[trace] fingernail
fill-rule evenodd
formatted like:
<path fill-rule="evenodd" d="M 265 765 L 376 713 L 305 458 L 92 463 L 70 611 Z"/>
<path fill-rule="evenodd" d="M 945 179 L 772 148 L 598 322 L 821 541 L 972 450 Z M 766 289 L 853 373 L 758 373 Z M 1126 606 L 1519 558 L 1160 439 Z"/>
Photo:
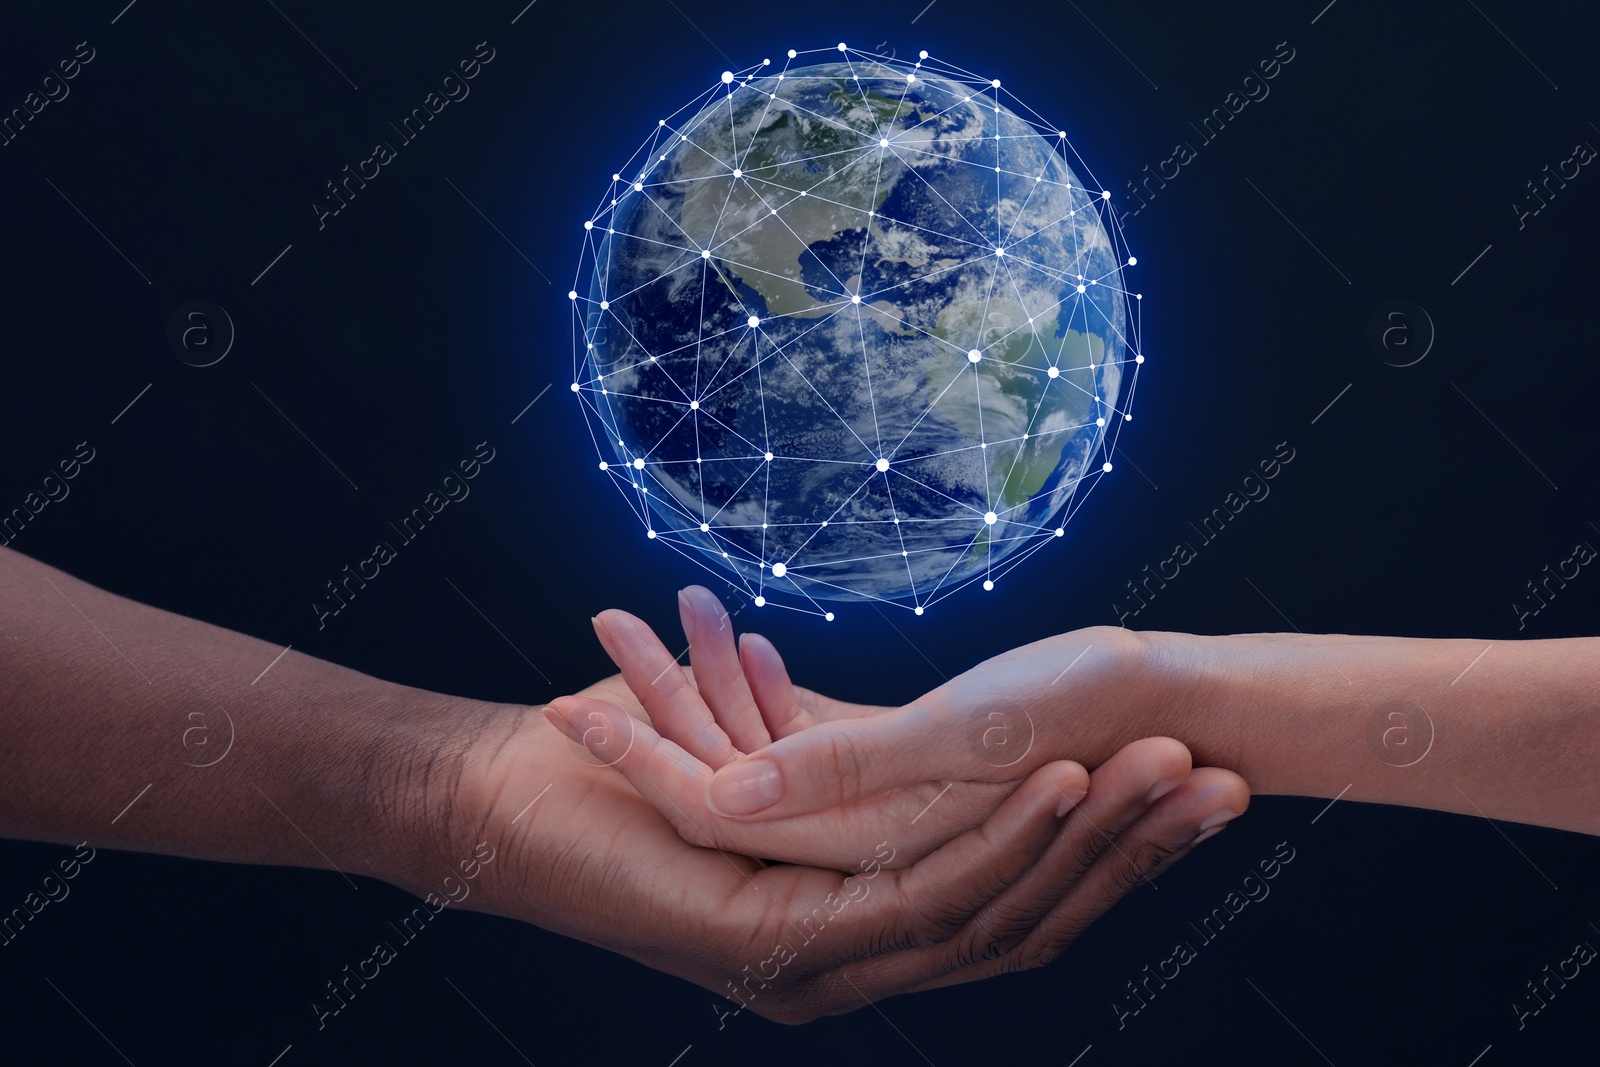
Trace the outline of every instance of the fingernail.
<path fill-rule="evenodd" d="M 1074 789 L 1062 792 L 1056 810 L 1056 815 L 1058 819 L 1063 817 L 1087 795 L 1085 790 Z"/>
<path fill-rule="evenodd" d="M 681 624 L 686 638 L 692 637 L 696 616 L 694 606 L 687 589 L 679 591 L 677 595 L 680 614 Z"/>
<path fill-rule="evenodd" d="M 591 617 L 591 623 L 599 641 L 609 657 L 615 661 L 617 657 L 614 653 L 612 640 L 609 630 L 599 617 Z"/>
<path fill-rule="evenodd" d="M 546 719 L 571 740 L 578 744 L 582 743 L 581 736 L 572 723 L 567 712 L 563 709 L 552 704 L 545 707 L 544 712 Z"/>
<path fill-rule="evenodd" d="M 1181 780 L 1167 780 L 1156 783 L 1149 792 L 1147 799 L 1147 804 L 1153 804 L 1181 783 Z"/>
<path fill-rule="evenodd" d="M 1237 817 L 1240 813 L 1229 809 L 1220 809 L 1203 820 L 1199 826 L 1199 833 L 1191 845 L 1196 845 L 1213 836 L 1225 828 L 1232 819 Z"/>
<path fill-rule="evenodd" d="M 783 783 L 777 765 L 769 759 L 752 759 L 731 764 L 717 771 L 708 782 L 706 799 L 709 807 L 717 814 L 727 816 L 741 816 L 753 814 L 768 808 L 783 796 Z"/>

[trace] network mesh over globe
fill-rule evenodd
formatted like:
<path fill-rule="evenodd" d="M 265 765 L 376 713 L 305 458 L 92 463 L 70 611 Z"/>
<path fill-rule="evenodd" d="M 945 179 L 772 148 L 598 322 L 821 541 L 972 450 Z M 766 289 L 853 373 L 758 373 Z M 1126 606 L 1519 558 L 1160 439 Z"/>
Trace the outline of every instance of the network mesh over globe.
<path fill-rule="evenodd" d="M 819 601 L 872 599 L 922 609 L 972 581 L 989 587 L 1028 554 L 1060 536 L 1083 491 L 1107 471 L 1116 428 L 1127 419 L 1123 368 L 1142 363 L 1120 236 L 1106 194 L 1069 167 L 1066 134 L 1036 120 L 994 81 L 939 64 L 863 54 L 840 46 L 827 63 L 759 67 L 733 74 L 659 125 L 621 172 L 586 226 L 584 251 L 573 292 L 577 393 L 601 453 L 600 469 L 622 489 L 652 537 L 705 562 L 753 598 L 833 616 Z"/>

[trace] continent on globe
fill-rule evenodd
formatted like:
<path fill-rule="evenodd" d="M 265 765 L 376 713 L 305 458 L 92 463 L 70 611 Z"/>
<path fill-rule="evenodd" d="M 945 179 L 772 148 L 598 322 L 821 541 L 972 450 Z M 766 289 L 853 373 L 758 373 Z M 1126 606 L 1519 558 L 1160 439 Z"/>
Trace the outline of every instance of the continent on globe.
<path fill-rule="evenodd" d="M 820 600 L 877 599 L 921 608 L 972 581 L 991 583 L 1025 555 L 1064 532 L 1063 509 L 1109 467 L 1107 427 L 1131 417 L 1119 403 L 1125 365 L 1142 363 L 1121 270 L 1127 265 L 1104 192 L 1085 186 L 1067 161 L 1066 135 L 1017 114 L 996 82 L 953 69 L 866 55 L 841 48 L 838 62 L 725 74 L 712 91 L 658 126 L 590 220 L 573 303 L 579 346 L 574 384 L 602 450 L 601 466 L 633 499 L 650 535 L 706 561 L 762 604 L 775 594 L 821 613 Z"/>

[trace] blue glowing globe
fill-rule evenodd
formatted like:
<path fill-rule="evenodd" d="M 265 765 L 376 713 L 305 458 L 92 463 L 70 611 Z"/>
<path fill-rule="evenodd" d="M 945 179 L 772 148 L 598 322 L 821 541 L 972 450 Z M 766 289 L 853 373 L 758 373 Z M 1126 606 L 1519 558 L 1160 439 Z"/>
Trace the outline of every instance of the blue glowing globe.
<path fill-rule="evenodd" d="M 1032 551 L 1062 536 L 1075 496 L 1109 469 L 1109 434 L 1125 419 L 1124 368 L 1139 364 L 1133 298 L 1124 285 L 1125 256 L 1108 198 L 1072 168 L 1066 134 L 1037 122 L 993 81 L 943 66 L 866 55 L 842 49 L 827 63 L 725 73 L 709 92 L 659 125 L 613 183 L 589 222 L 573 302 L 577 351 L 573 389 L 585 408 L 606 476 L 624 491 L 651 538 L 707 563 L 759 604 L 780 603 L 833 616 L 823 601 L 873 599 L 921 609 L 973 581 L 991 584 Z"/>

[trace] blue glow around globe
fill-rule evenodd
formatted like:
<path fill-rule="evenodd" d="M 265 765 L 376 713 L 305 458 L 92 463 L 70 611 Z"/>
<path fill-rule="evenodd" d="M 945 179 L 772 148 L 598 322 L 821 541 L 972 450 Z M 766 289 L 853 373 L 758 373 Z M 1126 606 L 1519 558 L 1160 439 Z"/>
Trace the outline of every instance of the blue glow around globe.
<path fill-rule="evenodd" d="M 578 351 L 573 389 L 583 402 L 606 471 L 632 500 L 650 535 L 708 563 L 762 604 L 772 597 L 821 612 L 820 600 L 878 599 L 921 608 L 972 581 L 992 582 L 1029 552 L 1063 534 L 1065 508 L 1105 470 L 1106 430 L 1126 417 L 1119 401 L 1124 365 L 1142 361 L 1130 332 L 1129 298 L 1109 204 L 1068 166 L 1066 136 L 1018 115 L 997 84 L 961 72 L 847 53 L 837 62 L 724 76 L 710 93 L 656 128 L 590 221 L 573 302 Z"/>

